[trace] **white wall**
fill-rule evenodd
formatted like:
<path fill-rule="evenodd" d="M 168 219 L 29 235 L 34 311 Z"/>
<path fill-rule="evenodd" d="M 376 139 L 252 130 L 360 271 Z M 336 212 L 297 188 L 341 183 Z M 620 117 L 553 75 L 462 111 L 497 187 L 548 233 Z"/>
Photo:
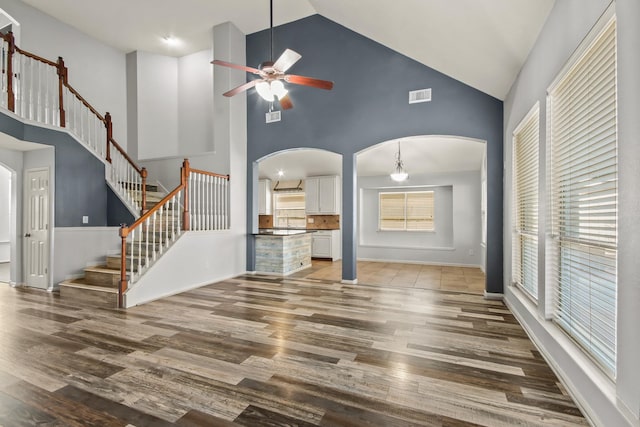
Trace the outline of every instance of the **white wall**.
<path fill-rule="evenodd" d="M 183 235 L 126 294 L 125 305 L 131 306 L 196 287 L 233 277 L 246 271 L 246 179 L 247 174 L 246 95 L 242 94 L 231 99 L 225 98 L 218 92 L 213 102 L 226 112 L 216 124 L 227 130 L 225 137 L 215 141 L 216 147 L 220 147 L 215 156 L 208 155 L 194 158 L 192 163 L 194 167 L 205 169 L 206 165 L 217 170 L 227 169 L 232 178 L 230 182 L 230 230 L 220 231 L 190 232 Z M 234 25 L 224 25 L 213 30 L 218 43 L 229 45 L 229 52 L 215 57 L 233 62 L 242 63 L 245 57 L 245 37 Z M 229 75 L 226 84 L 233 86 L 241 84 L 244 80 L 244 75 Z"/>
<path fill-rule="evenodd" d="M 640 323 L 640 284 L 638 280 L 637 258 L 640 248 L 638 213 L 640 209 L 640 197 L 636 186 L 640 179 L 640 148 L 637 142 L 640 137 L 640 97 L 638 41 L 640 37 L 640 3 L 636 0 L 616 0 L 618 36 L 618 165 L 619 176 L 618 273 L 617 376 L 615 381 L 610 379 L 550 321 L 546 320 L 545 306 L 548 290 L 544 279 L 546 188 L 545 170 L 546 152 L 546 89 L 610 3 L 610 0 L 557 0 L 534 47 L 504 103 L 505 206 L 504 217 L 504 283 L 511 283 L 511 252 L 512 138 L 513 130 L 536 102 L 540 102 L 540 163 L 539 210 L 540 214 L 539 255 L 539 293 L 537 306 L 512 286 L 505 287 L 505 300 L 565 383 L 593 423 L 599 426 L 640 426 L 640 368 L 637 363 L 640 350 L 637 327 Z"/>
<path fill-rule="evenodd" d="M 11 193 L 12 175 L 10 170 L 1 165 L 0 166 L 0 263 L 10 261 L 11 237 Z"/>
<path fill-rule="evenodd" d="M 209 49 L 179 58 L 178 63 L 178 123 L 179 143 L 178 152 L 184 155 L 189 155 L 214 151 L 213 140 L 213 79 L 212 50 Z"/>
<path fill-rule="evenodd" d="M 481 200 L 480 171 L 430 175 L 411 175 L 410 182 L 399 185 L 392 182 L 388 176 L 374 177 L 359 177 L 358 182 L 359 197 L 358 204 L 359 219 L 358 242 L 358 259 L 405 261 L 431 264 L 479 266 L 481 262 L 481 221 L 480 212 Z M 410 233 L 406 232 L 378 232 L 378 192 L 400 188 L 404 191 L 421 190 L 435 190 L 435 232 Z"/>
<path fill-rule="evenodd" d="M 114 138 L 126 149 L 126 131 L 127 127 L 126 104 L 125 54 L 45 14 L 18 0 L 2 0 L 2 8 L 20 23 L 21 31 L 21 48 L 53 61 L 62 56 L 69 71 L 69 83 L 90 103 L 100 112 L 104 114 L 108 111 L 112 114 L 114 126 Z M 114 23 L 114 31 L 117 31 L 117 23 Z"/>
<path fill-rule="evenodd" d="M 55 251 L 52 272 L 54 286 L 63 281 L 84 276 L 83 268 L 90 266 L 103 265 L 106 261 L 106 255 L 120 252 L 121 240 L 118 233 L 119 227 L 56 227 L 53 234 Z"/>
<path fill-rule="evenodd" d="M 136 97 L 137 113 L 137 153 L 139 159 L 145 159 L 178 155 L 178 59 L 171 57 L 143 52 L 135 52 L 137 70 L 136 79 L 137 93 L 128 95 Z"/>

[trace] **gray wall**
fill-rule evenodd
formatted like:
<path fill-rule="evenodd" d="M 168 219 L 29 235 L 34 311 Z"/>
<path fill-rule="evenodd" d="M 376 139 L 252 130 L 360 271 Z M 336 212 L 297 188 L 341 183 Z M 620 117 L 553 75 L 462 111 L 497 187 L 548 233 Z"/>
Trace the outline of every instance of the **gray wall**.
<path fill-rule="evenodd" d="M 615 381 L 609 378 L 549 321 L 545 321 L 548 290 L 545 281 L 545 214 L 547 198 L 545 176 L 546 142 L 546 91 L 561 69 L 609 5 L 609 0 L 557 0 L 532 51 L 505 101 L 505 162 L 507 166 L 505 180 L 505 255 L 511 252 L 511 160 L 512 156 L 511 143 L 513 130 L 536 102 L 540 104 L 540 179 L 539 287 L 538 306 L 534 305 L 515 288 L 507 287 L 505 293 L 507 303 L 548 358 L 551 364 L 570 387 L 572 393 L 596 425 L 609 426 L 640 426 L 640 382 L 638 326 L 640 322 L 640 284 L 638 280 L 637 255 L 640 251 L 639 226 L 640 198 L 637 186 L 640 181 L 640 84 L 640 57 L 639 53 L 640 29 L 640 3 L 636 0 L 616 0 L 618 36 L 618 201 L 619 205 L 618 230 L 617 373 Z M 505 283 L 511 279 L 511 265 L 509 256 L 504 258 Z"/>
<path fill-rule="evenodd" d="M 0 131 L 21 140 L 43 144 L 55 147 L 55 166 L 51 170 L 54 174 L 55 184 L 55 227 L 107 226 L 108 222 L 108 189 L 105 179 L 104 164 L 88 151 L 79 143 L 65 132 L 28 125 L 4 114 L 0 114 Z M 83 215 L 89 216 L 89 224 L 83 224 L 82 220 Z"/>
<path fill-rule="evenodd" d="M 11 200 L 12 194 L 11 190 L 12 180 L 12 172 L 0 163 L 0 262 L 6 262 L 10 261 L 11 224 Z"/>
<path fill-rule="evenodd" d="M 265 124 L 265 115 L 269 106 L 253 91 L 248 92 L 248 213 L 254 212 L 253 188 L 257 185 L 257 169 L 252 163 L 271 153 L 292 148 L 304 147 L 326 149 L 343 155 L 343 234 L 343 280 L 356 279 L 356 153 L 380 142 L 413 135 L 455 135 L 487 141 L 488 169 L 488 218 L 487 291 L 502 293 L 502 193 L 503 109 L 502 102 L 385 47 L 319 15 L 314 15 L 276 28 L 274 39 L 274 55 L 278 56 L 287 47 L 304 56 L 289 72 L 335 81 L 334 89 L 330 92 L 301 86 L 288 85 L 295 109 L 283 111 L 281 123 Z M 269 39 L 267 30 L 247 36 L 247 65 L 256 66 L 269 58 Z M 433 88 L 433 102 L 408 105 L 408 90 Z M 247 265 L 250 270 L 254 267 L 253 239 L 249 236 Z M 248 230 L 256 228 L 257 215 L 249 215 Z"/>

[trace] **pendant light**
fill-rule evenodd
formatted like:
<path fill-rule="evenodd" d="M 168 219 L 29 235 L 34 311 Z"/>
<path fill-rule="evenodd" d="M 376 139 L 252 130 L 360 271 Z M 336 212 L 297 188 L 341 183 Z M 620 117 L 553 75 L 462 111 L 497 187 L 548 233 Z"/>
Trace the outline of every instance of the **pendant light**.
<path fill-rule="evenodd" d="M 408 177 L 408 173 L 404 169 L 403 165 L 403 161 L 401 160 L 401 156 L 400 141 L 398 141 L 398 151 L 396 156 L 395 167 L 393 171 L 390 175 L 391 179 L 397 182 L 405 181 Z"/>

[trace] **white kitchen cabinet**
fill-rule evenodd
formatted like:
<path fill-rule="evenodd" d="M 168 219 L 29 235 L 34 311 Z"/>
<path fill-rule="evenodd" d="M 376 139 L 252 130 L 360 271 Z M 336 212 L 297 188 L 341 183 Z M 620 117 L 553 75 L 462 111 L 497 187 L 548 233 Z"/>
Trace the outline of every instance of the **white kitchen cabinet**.
<path fill-rule="evenodd" d="M 340 178 L 337 176 L 322 176 L 318 177 L 310 177 L 305 180 L 305 197 L 306 213 L 309 215 L 335 215 L 340 214 Z"/>
<path fill-rule="evenodd" d="M 262 179 L 258 181 L 259 202 L 258 213 L 260 215 L 272 215 L 272 189 L 271 180 L 267 179 Z"/>
<path fill-rule="evenodd" d="M 312 234 L 312 257 L 317 258 L 325 258 L 334 261 L 341 259 L 341 251 L 340 230 L 318 230 Z"/>

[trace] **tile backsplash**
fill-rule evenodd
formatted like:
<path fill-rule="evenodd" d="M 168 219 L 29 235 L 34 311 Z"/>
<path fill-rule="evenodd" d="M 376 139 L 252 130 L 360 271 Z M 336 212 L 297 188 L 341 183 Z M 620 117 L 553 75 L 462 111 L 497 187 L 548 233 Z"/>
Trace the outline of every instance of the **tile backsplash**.
<path fill-rule="evenodd" d="M 306 228 L 309 230 L 329 230 L 340 229 L 340 215 L 307 215 L 307 221 Z"/>

